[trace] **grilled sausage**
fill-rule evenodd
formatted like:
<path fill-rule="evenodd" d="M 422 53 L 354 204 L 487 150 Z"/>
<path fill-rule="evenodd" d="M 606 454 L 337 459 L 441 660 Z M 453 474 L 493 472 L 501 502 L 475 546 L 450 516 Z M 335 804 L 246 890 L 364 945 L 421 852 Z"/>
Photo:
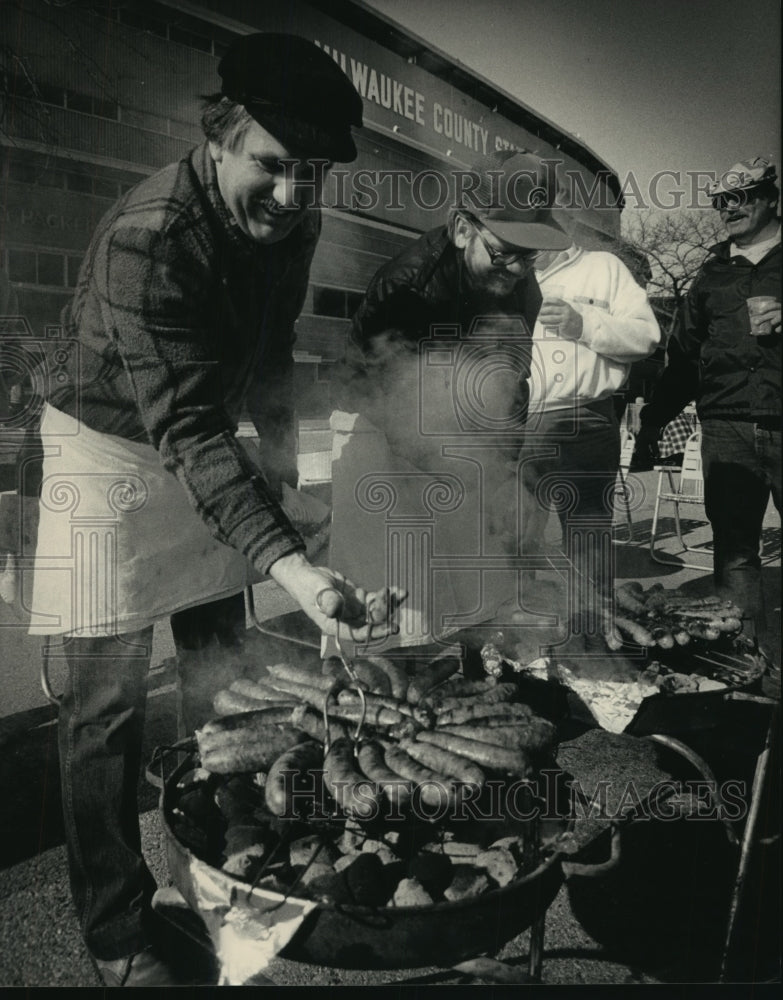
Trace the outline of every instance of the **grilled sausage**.
<path fill-rule="evenodd" d="M 477 724 L 472 726 L 466 725 L 451 727 L 443 727 L 440 732 L 501 746 L 518 748 L 530 753 L 550 752 L 556 744 L 556 728 L 546 720 L 534 717 L 528 721 L 519 720 L 515 723 L 495 727 Z"/>
<path fill-rule="evenodd" d="M 289 722 L 291 714 L 291 708 L 282 706 L 259 708 L 251 712 L 236 713 L 210 720 L 199 730 L 195 730 L 200 749 L 204 742 L 218 736 L 224 741 L 231 739 L 236 741 L 246 738 L 249 734 L 265 732 L 268 725 Z"/>
<path fill-rule="evenodd" d="M 528 777 L 532 772 L 530 762 L 526 754 L 520 749 L 499 746 L 480 742 L 450 733 L 423 731 L 416 735 L 417 741 L 428 743 L 462 756 L 494 770 L 507 771 L 521 777 Z"/>
<path fill-rule="evenodd" d="M 353 752 L 353 744 L 347 739 L 337 739 L 332 743 L 324 761 L 324 782 L 333 799 L 348 815 L 358 819 L 371 819 L 378 814 L 380 792 L 377 786 L 355 768 Z"/>
<path fill-rule="evenodd" d="M 300 704 L 294 708 L 291 714 L 291 724 L 305 732 L 309 737 L 323 743 L 327 740 L 322 715 L 309 705 Z M 342 724 L 330 717 L 329 722 L 331 738 L 347 738 L 347 730 Z"/>
<path fill-rule="evenodd" d="M 423 700 L 428 705 L 434 709 L 440 706 L 448 699 L 452 699 L 481 696 L 493 690 L 497 685 L 497 679 L 493 677 L 487 677 L 481 680 L 471 681 L 466 679 L 461 675 L 451 677 L 428 693 Z"/>
<path fill-rule="evenodd" d="M 384 727 L 399 724 L 405 720 L 406 716 L 395 710 L 368 704 L 365 719 L 365 724 Z M 345 721 L 358 723 L 362 716 L 361 704 L 339 704 L 329 706 L 328 712 L 329 716 Z"/>
<path fill-rule="evenodd" d="M 323 761 L 323 747 L 315 741 L 307 741 L 290 748 L 275 760 L 269 769 L 264 788 L 266 805 L 273 815 L 291 817 L 296 810 L 295 795 L 297 791 L 309 790 L 305 777 L 308 773 L 321 768 Z"/>
<path fill-rule="evenodd" d="M 423 726 L 427 726 L 432 720 L 431 714 L 425 706 L 419 705 L 413 706 L 405 702 L 398 701 L 390 696 L 383 696 L 367 692 L 364 696 L 368 709 L 386 709 L 414 719 Z M 360 695 L 353 689 L 346 688 L 338 694 L 338 705 L 361 705 Z"/>
<path fill-rule="evenodd" d="M 368 659 L 363 658 L 354 660 L 352 664 L 354 672 L 360 681 L 364 682 L 369 691 L 378 695 L 391 696 L 392 692 L 390 677 L 382 668 Z"/>
<path fill-rule="evenodd" d="M 630 637 L 635 642 L 642 646 L 647 647 L 653 646 L 656 642 L 650 632 L 640 624 L 630 619 L 619 616 L 615 616 L 614 621 L 615 626 L 623 633 Z"/>
<path fill-rule="evenodd" d="M 287 708 L 290 712 L 296 703 L 291 700 L 262 701 L 258 699 L 228 688 L 218 691 L 213 700 L 213 708 L 217 714 L 223 716 L 254 711 L 264 708 Z"/>
<path fill-rule="evenodd" d="M 406 697 L 409 680 L 408 674 L 403 666 L 385 657 L 379 656 L 365 656 L 366 661 L 384 671 L 389 679 L 391 694 L 395 699 L 404 700 Z"/>
<path fill-rule="evenodd" d="M 517 686 L 512 683 L 502 683 L 489 688 L 482 692 L 471 696 L 461 696 L 445 697 L 438 700 L 434 707 L 435 714 L 439 715 L 448 710 L 464 707 L 465 703 L 465 697 L 470 697 L 470 704 L 498 704 L 513 701 L 519 694 Z"/>
<path fill-rule="evenodd" d="M 208 771 L 219 774 L 267 771 L 280 755 L 295 744 L 306 739 L 306 735 L 288 725 L 269 725 L 264 733 L 247 736 L 239 742 L 223 742 L 218 739 L 206 749 L 200 748 L 201 764 Z"/>
<path fill-rule="evenodd" d="M 274 676 L 269 679 L 269 686 L 280 692 L 292 695 L 307 703 L 320 708 L 323 704 L 327 691 L 317 685 L 299 683 Z M 323 681 L 324 677 L 317 677 L 318 682 Z"/>
<path fill-rule="evenodd" d="M 518 719 L 527 719 L 531 717 L 532 711 L 528 706 L 516 703 L 505 703 L 495 704 L 473 703 L 468 699 L 468 703 L 459 707 L 442 711 L 436 718 L 436 725 L 455 725 L 493 717 L 501 717 L 509 720 Z"/>
<path fill-rule="evenodd" d="M 441 808 L 445 805 L 452 806 L 457 800 L 456 790 L 447 776 L 421 764 L 398 746 L 389 745 L 385 748 L 384 757 L 386 765 L 399 776 L 414 783 L 415 789 L 425 804 L 434 808 Z"/>
<path fill-rule="evenodd" d="M 361 743 L 358 753 L 358 762 L 361 770 L 367 778 L 376 783 L 386 797 L 392 805 L 401 806 L 407 804 L 410 800 L 412 788 L 411 782 L 404 779 L 386 765 L 383 746 L 375 740 L 368 740 Z"/>
<path fill-rule="evenodd" d="M 260 683 L 274 683 L 274 679 L 304 685 L 311 688 L 316 688 L 325 692 L 331 687 L 333 680 L 329 677 L 304 667 L 288 664 L 277 664 L 266 667 L 271 679 Z"/>
<path fill-rule="evenodd" d="M 416 761 L 433 771 L 456 779 L 461 782 L 475 785 L 481 787 L 485 781 L 485 776 L 482 770 L 469 759 L 439 747 L 410 739 L 400 742 L 400 747 Z"/>

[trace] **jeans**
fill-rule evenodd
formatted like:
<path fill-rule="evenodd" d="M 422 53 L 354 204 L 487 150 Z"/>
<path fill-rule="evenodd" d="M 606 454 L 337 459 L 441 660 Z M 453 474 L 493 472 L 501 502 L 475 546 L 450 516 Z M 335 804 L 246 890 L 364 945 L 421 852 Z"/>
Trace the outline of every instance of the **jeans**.
<path fill-rule="evenodd" d="M 545 412 L 531 426 L 538 438 L 529 440 L 520 454 L 527 512 L 523 506 L 522 553 L 535 554 L 540 550 L 547 518 L 551 507 L 557 511 L 563 532 L 563 549 L 571 564 L 569 572 L 569 598 L 572 616 L 586 614 L 590 619 L 598 609 L 596 599 L 611 592 L 613 581 L 612 526 L 614 503 L 613 498 L 620 457 L 619 427 L 612 398 L 574 409 Z"/>
<path fill-rule="evenodd" d="M 153 630 L 151 626 L 140 631 L 107 637 L 66 637 L 63 644 L 69 672 L 59 711 L 58 732 L 62 798 L 71 890 L 86 945 L 93 956 L 104 961 L 121 958 L 143 949 L 149 942 L 150 901 L 157 886 L 141 854 L 137 793 L 140 772 L 149 664 Z M 180 690 L 199 679 L 196 694 L 181 698 L 178 727 L 189 733 L 211 715 L 211 696 L 227 679 L 225 672 L 213 670 L 214 652 L 219 647 L 237 648 L 244 630 L 244 602 L 241 594 L 172 615 L 171 623 L 177 649 Z M 199 673 L 209 673 L 208 683 L 200 683 Z"/>
<path fill-rule="evenodd" d="M 712 526 L 714 553 L 714 578 L 717 592 L 741 606 L 754 621 L 757 632 L 766 628 L 759 554 L 763 518 L 771 494 L 779 514 L 781 510 L 781 434 L 779 418 L 754 423 L 750 421 L 707 419 L 702 422 L 702 451 L 706 513 Z"/>

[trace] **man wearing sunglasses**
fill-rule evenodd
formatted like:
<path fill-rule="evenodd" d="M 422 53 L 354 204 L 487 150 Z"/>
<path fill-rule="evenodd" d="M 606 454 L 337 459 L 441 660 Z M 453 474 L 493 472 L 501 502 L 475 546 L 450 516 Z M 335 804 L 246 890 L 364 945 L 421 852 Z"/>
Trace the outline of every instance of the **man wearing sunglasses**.
<path fill-rule="evenodd" d="M 729 238 L 712 249 L 689 291 L 684 309 L 668 347 L 668 362 L 649 404 L 641 410 L 637 450 L 640 461 L 655 459 L 660 429 L 694 397 L 702 430 L 702 448 L 706 512 L 712 526 L 714 545 L 714 579 L 717 591 L 736 602 L 754 621 L 757 636 L 763 636 L 766 626 L 762 595 L 759 552 L 763 517 L 771 494 L 779 513 L 781 508 L 781 253 L 778 179 L 774 165 L 762 156 L 737 163 L 717 180 L 710 192 L 714 209 L 719 212 Z M 762 310 L 751 316 L 755 298 Z"/>
<path fill-rule="evenodd" d="M 571 241 L 553 217 L 554 184 L 540 158 L 514 151 L 489 162 L 484 170 L 472 172 L 465 196 L 450 213 L 446 223 L 425 233 L 375 274 L 355 316 L 335 385 L 332 427 L 348 441 L 333 468 L 334 509 L 331 558 L 342 552 L 351 566 L 384 564 L 384 533 L 373 528 L 357 497 L 358 484 L 376 469 L 379 476 L 391 472 L 400 509 L 421 510 L 420 493 L 427 476 L 444 473 L 466 493 L 458 509 L 435 519 L 435 545 L 440 555 L 470 552 L 480 530 L 486 545 L 504 550 L 492 505 L 501 485 L 517 482 L 516 462 L 527 412 L 531 336 L 541 302 L 533 266 L 538 251 L 565 249 Z M 428 622 L 410 623 L 430 598 L 411 592 L 402 641 L 427 637 Z M 472 610 L 469 597 L 455 597 L 451 610 Z M 463 460 L 449 456 L 452 446 L 471 456 Z M 463 531 L 447 526 L 464 515 Z M 510 503 L 510 520 L 517 526 L 516 504 Z M 513 596 L 513 582 L 504 597 Z M 456 573 L 449 577 L 459 587 Z"/>

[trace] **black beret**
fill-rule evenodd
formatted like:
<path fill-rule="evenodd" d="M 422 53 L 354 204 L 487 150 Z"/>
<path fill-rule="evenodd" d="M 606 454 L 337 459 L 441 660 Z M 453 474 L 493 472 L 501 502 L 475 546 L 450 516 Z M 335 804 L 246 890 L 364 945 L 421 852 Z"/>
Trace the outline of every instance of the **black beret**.
<path fill-rule="evenodd" d="M 341 162 L 348 162 L 356 159 L 357 151 L 351 133 L 351 126 L 362 126 L 362 99 L 346 75 L 332 58 L 311 42 L 299 36 L 279 33 L 255 33 L 238 38 L 221 59 L 218 70 L 222 80 L 222 94 L 244 106 L 253 118 L 285 144 L 291 142 L 310 153 Z"/>

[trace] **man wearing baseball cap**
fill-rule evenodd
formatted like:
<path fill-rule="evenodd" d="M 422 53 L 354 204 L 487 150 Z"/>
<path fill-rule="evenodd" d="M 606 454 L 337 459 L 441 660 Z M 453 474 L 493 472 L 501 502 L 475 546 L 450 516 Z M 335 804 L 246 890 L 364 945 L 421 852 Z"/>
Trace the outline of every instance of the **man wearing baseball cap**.
<path fill-rule="evenodd" d="M 430 337 L 433 325 L 451 325 L 467 338 L 477 319 L 487 315 L 516 320 L 525 337 L 529 338 L 542 300 L 534 276 L 533 263 L 539 250 L 563 250 L 571 242 L 550 211 L 556 194 L 551 177 L 540 157 L 514 151 L 497 155 L 473 170 L 474 185 L 464 185 L 463 201 L 451 210 L 447 223 L 425 233 L 375 274 L 355 315 L 343 365 L 338 374 L 342 404 L 376 419 L 402 451 L 411 452 L 418 446 L 409 427 L 399 431 L 381 411 L 407 409 L 407 403 L 393 403 L 393 387 L 386 384 L 389 361 L 409 353 L 416 354 L 419 342 Z M 529 368 L 520 371 L 516 399 L 508 401 L 524 419 Z"/>
<path fill-rule="evenodd" d="M 189 735 L 211 715 L 211 697 L 221 680 L 219 652 L 236 657 L 245 633 L 244 588 L 267 573 L 288 592 L 321 630 L 334 632 L 337 613 L 354 627 L 357 639 L 386 635 L 394 628 L 387 619 L 370 621 L 366 593 L 337 572 L 309 564 L 302 537 L 281 503 L 285 492 L 298 485 L 292 391 L 294 323 L 302 307 L 321 222 L 317 196 L 324 166 L 357 157 L 351 129 L 362 124 L 362 99 L 332 59 L 307 40 L 286 34 L 255 34 L 237 39 L 219 64 L 223 90 L 203 103 L 204 144 L 130 190 L 99 223 L 62 322 L 69 338 L 79 344 L 68 359 L 67 380 L 51 389 L 42 422 L 42 437 L 51 447 L 45 460 L 31 632 L 61 636 L 69 673 L 59 712 L 59 746 L 64 816 L 72 894 L 88 950 L 104 985 L 173 986 L 177 977 L 156 952 L 151 900 L 156 884 L 141 855 L 136 794 L 142 748 L 147 674 L 154 622 L 170 616 L 180 674 L 180 729 Z M 92 555 L 67 573 L 49 570 L 63 556 L 62 543 L 78 545 L 87 523 Z M 250 417 L 260 437 L 259 449 L 251 455 L 234 436 L 242 416 Z M 53 501 L 65 488 L 76 492 L 74 504 Z M 392 593 L 387 607 L 393 611 L 400 595 Z"/>
<path fill-rule="evenodd" d="M 450 516 L 437 518 L 435 544 L 441 556 L 469 551 L 468 532 L 482 521 L 488 545 L 501 545 L 499 534 L 487 523 L 490 504 L 500 485 L 513 480 L 527 412 L 531 336 L 541 302 L 532 264 L 540 250 L 564 250 L 571 240 L 554 218 L 556 179 L 546 163 L 533 154 L 514 150 L 487 159 L 461 178 L 460 197 L 444 223 L 423 234 L 375 274 L 355 315 L 332 397 L 339 408 L 332 414 L 332 425 L 346 443 L 333 467 L 334 513 L 331 540 L 331 560 L 344 558 L 354 573 L 386 559 L 385 540 L 357 499 L 357 484 L 374 470 L 400 469 L 393 489 L 411 494 L 398 508 L 417 504 L 423 477 L 452 469 L 443 449 L 446 444 L 471 445 L 483 479 Z M 430 617 L 433 595 L 412 589 L 401 619 L 401 638 L 411 644 L 430 641 L 441 629 Z M 473 610 L 470 597 L 455 597 L 452 610 Z M 464 516 L 465 534 L 455 529 L 447 540 L 448 525 Z M 454 572 L 442 585 L 459 587 L 461 578 Z M 420 580 L 420 566 L 411 571 Z"/>
<path fill-rule="evenodd" d="M 737 163 L 717 179 L 709 193 L 729 238 L 713 248 L 692 285 L 668 349 L 668 362 L 649 404 L 643 408 L 636 452 L 642 462 L 656 456 L 660 429 L 693 398 L 701 424 L 706 513 L 713 529 L 715 588 L 746 610 L 750 619 L 745 628 L 762 639 L 766 624 L 761 587 L 759 550 L 763 517 L 771 494 L 779 513 L 781 508 L 781 249 L 778 187 L 775 166 L 761 156 Z"/>

